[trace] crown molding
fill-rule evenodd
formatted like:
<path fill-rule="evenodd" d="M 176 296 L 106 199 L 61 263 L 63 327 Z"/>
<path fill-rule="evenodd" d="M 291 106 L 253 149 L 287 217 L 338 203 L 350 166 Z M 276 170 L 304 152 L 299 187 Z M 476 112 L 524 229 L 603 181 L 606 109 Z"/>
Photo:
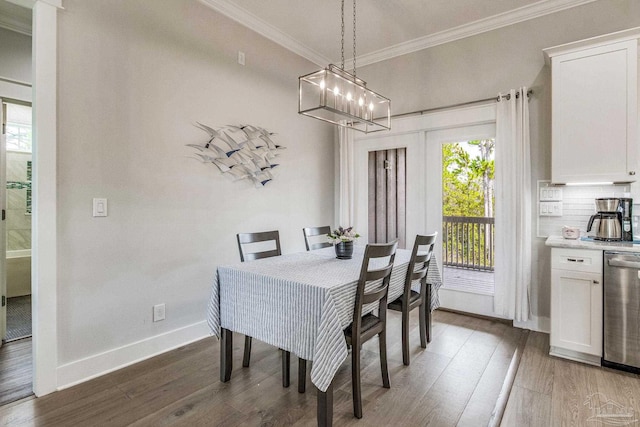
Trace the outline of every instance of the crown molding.
<path fill-rule="evenodd" d="M 456 27 L 412 40 L 357 57 L 357 61 L 361 67 L 425 49 L 494 30 L 525 21 L 533 19 L 592 2 L 598 0 L 543 0 L 536 3 Z"/>
<path fill-rule="evenodd" d="M 402 43 L 367 54 L 357 56 L 357 61 L 360 66 L 368 65 L 457 40 L 490 31 L 578 6 L 593 2 L 598 0 L 542 0 L 535 3 L 447 30 L 432 34 Z M 271 40 L 318 65 L 324 66 L 332 61 L 252 14 L 232 3 L 232 0 L 198 0 L 202 3 Z M 354 58 L 350 58 L 344 62 L 350 62 Z"/>
<path fill-rule="evenodd" d="M 198 0 L 202 3 L 233 20 L 243 25 L 274 42 L 318 65 L 325 66 L 331 62 L 330 60 L 314 50 L 297 41 L 293 38 L 244 9 L 234 4 L 229 0 Z"/>
<path fill-rule="evenodd" d="M 7 14 L 0 12 L 0 28 L 2 28 L 28 36 L 32 36 L 32 32 L 31 23 L 27 23 L 22 20 L 16 18 Z"/>

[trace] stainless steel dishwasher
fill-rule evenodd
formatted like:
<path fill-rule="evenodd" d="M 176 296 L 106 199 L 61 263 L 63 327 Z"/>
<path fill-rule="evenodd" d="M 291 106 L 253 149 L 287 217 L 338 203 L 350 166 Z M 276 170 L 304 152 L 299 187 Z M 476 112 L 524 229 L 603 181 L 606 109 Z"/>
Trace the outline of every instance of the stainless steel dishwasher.
<path fill-rule="evenodd" d="M 604 256 L 604 329 L 603 344 L 604 348 L 602 365 L 640 373 L 640 253 L 605 251 Z"/>

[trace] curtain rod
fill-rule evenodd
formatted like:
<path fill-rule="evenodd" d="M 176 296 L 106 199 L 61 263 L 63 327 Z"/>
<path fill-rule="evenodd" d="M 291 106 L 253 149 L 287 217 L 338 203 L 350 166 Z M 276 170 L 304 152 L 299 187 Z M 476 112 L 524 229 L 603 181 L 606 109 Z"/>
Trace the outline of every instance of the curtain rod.
<path fill-rule="evenodd" d="M 493 97 L 477 100 L 448 105 L 434 108 L 419 110 L 411 112 L 397 114 L 390 117 L 392 118 L 396 118 L 413 115 L 421 115 L 430 112 L 471 105 L 483 103 L 494 102 L 498 102 L 503 99 L 509 100 L 511 96 L 510 94 L 505 94 Z M 527 90 L 527 97 L 529 98 L 533 94 L 533 90 Z M 516 93 L 516 99 L 520 96 L 518 91 Z"/>

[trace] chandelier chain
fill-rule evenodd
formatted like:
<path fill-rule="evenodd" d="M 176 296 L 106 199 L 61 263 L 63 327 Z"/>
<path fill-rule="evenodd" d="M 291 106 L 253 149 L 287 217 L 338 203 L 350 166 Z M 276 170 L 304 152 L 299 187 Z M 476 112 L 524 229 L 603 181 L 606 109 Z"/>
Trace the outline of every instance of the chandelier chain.
<path fill-rule="evenodd" d="M 353 0 L 353 75 L 355 78 L 356 74 L 356 0 Z"/>
<path fill-rule="evenodd" d="M 342 0 L 341 5 L 341 67 L 344 71 L 345 62 L 344 55 L 344 5 L 344 0 Z"/>

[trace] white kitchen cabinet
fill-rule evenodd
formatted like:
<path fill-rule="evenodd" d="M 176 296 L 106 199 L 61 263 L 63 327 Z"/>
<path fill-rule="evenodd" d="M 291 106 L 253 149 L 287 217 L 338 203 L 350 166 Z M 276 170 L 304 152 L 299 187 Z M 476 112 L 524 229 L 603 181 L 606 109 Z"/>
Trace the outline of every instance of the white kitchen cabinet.
<path fill-rule="evenodd" d="M 552 76 L 552 183 L 558 184 L 587 182 L 634 182 L 640 174 L 638 166 L 638 44 L 640 28 L 617 33 L 546 49 L 545 54 L 551 65 Z"/>
<path fill-rule="evenodd" d="M 550 354 L 561 357 L 599 365 L 602 354 L 602 334 L 603 326 L 602 303 L 603 299 L 602 262 L 603 252 L 599 250 L 552 248 L 551 293 L 551 317 Z"/>

